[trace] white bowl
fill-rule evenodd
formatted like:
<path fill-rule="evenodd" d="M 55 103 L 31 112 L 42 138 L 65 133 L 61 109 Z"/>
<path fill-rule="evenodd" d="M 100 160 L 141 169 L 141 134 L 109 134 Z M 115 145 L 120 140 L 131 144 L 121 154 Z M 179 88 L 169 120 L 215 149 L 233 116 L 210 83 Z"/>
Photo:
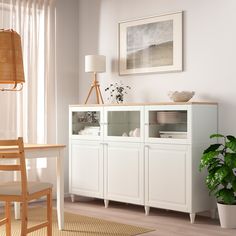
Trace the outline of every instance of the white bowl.
<path fill-rule="evenodd" d="M 171 91 L 167 93 L 169 94 L 168 95 L 171 100 L 175 102 L 187 102 L 194 96 L 195 92 L 193 91 Z"/>

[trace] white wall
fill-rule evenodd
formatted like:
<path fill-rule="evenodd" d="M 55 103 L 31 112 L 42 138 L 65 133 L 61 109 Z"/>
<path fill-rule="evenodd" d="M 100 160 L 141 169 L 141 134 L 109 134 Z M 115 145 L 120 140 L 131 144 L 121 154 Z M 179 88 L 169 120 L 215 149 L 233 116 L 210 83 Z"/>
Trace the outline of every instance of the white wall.
<path fill-rule="evenodd" d="M 127 100 L 130 102 L 149 102 L 170 101 L 166 93 L 171 90 L 193 90 L 197 93 L 194 98 L 195 101 L 204 100 L 211 101 L 215 101 L 219 103 L 219 131 L 226 134 L 230 133 L 236 135 L 236 127 L 235 123 L 236 117 L 236 82 L 235 75 L 236 31 L 234 24 L 236 21 L 236 13 L 235 15 L 236 4 L 236 0 L 180 0 L 176 1 L 170 0 L 79 0 L 80 9 L 79 28 L 80 37 L 79 46 L 80 67 L 79 70 L 79 102 L 83 103 L 90 84 L 89 75 L 84 72 L 84 55 L 91 53 L 99 53 L 107 56 L 107 72 L 99 75 L 104 94 L 104 87 L 112 81 L 117 81 L 121 80 L 132 87 Z M 150 74 L 127 76 L 119 76 L 117 60 L 118 58 L 118 22 L 128 20 L 171 12 L 180 11 L 184 11 L 184 71 L 176 73 Z"/>
<path fill-rule="evenodd" d="M 100 27 L 100 7 L 102 0 L 79 0 L 79 9 L 78 13 L 79 19 L 78 23 L 79 33 L 79 42 L 78 40 L 79 49 L 79 99 L 80 103 L 84 103 L 88 93 L 92 79 L 91 74 L 84 72 L 85 64 L 84 66 L 85 55 L 93 54 L 97 54 L 99 47 L 99 38 L 98 38 Z M 91 95 L 89 102 L 95 101 L 95 97 Z"/>
<path fill-rule="evenodd" d="M 68 117 L 69 113 L 69 104 L 77 103 L 78 101 L 78 57 L 78 0 L 57 0 L 56 3 L 56 76 L 57 86 L 56 90 L 57 94 L 57 120 L 54 122 L 57 122 L 57 143 L 63 144 L 67 145 L 65 152 L 64 171 L 65 169 L 65 192 L 68 193 L 68 164 L 69 160 L 68 156 L 68 142 L 69 132 L 68 134 L 69 121 Z"/>

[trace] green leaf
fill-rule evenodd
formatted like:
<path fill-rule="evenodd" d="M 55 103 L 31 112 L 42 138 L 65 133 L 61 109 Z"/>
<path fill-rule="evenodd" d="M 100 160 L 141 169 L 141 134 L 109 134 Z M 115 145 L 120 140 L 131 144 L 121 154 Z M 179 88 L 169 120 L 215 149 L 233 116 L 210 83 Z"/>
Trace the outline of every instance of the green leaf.
<path fill-rule="evenodd" d="M 218 156 L 220 153 L 220 151 L 210 151 L 210 152 L 203 154 L 202 159 L 201 157 L 199 169 L 201 171 L 203 168 L 208 166 L 211 162 L 213 158 L 218 157 Z"/>
<path fill-rule="evenodd" d="M 223 164 L 221 163 L 219 159 L 214 159 L 214 161 L 213 161 L 209 164 L 207 169 L 209 173 L 210 174 L 214 174 L 217 170 L 221 168 Z"/>
<path fill-rule="evenodd" d="M 222 184 L 225 188 L 230 187 L 231 189 L 232 185 L 232 184 L 235 179 L 235 177 L 232 170 L 228 173 L 228 174 L 224 179 L 222 182 Z"/>
<path fill-rule="evenodd" d="M 228 167 L 229 165 L 229 168 L 233 169 L 236 168 L 236 153 L 226 153 L 225 156 L 225 163 Z"/>
<path fill-rule="evenodd" d="M 231 135 L 227 135 L 226 137 L 229 141 L 234 140 L 236 139 L 235 137 Z"/>
<path fill-rule="evenodd" d="M 232 187 L 235 193 L 236 191 L 236 176 L 234 181 L 232 181 Z"/>
<path fill-rule="evenodd" d="M 235 199 L 234 192 L 232 188 L 230 189 L 224 189 L 226 188 L 219 190 L 218 195 L 218 197 L 224 202 L 222 203 L 228 204 L 230 205 L 235 203 Z"/>
<path fill-rule="evenodd" d="M 225 144 L 227 148 L 231 149 L 233 152 L 236 152 L 236 139 L 234 139 L 236 138 L 232 139 L 228 142 L 225 143 L 227 144 Z"/>
<path fill-rule="evenodd" d="M 220 183 L 222 183 L 225 177 L 229 174 L 230 174 L 231 170 L 227 167 L 225 166 L 223 166 L 217 170 L 214 175 L 214 178 Z"/>
<path fill-rule="evenodd" d="M 206 178 L 206 184 L 209 190 L 210 190 L 210 194 L 216 190 L 217 190 L 218 185 L 220 184 L 218 180 L 213 176 L 215 175 L 209 174 Z"/>
<path fill-rule="evenodd" d="M 221 134 L 213 134 L 209 137 L 212 138 L 220 138 L 220 137 L 224 138 L 225 136 Z"/>
<path fill-rule="evenodd" d="M 213 144 L 211 145 L 203 152 L 204 154 L 210 152 L 210 151 L 214 151 L 218 149 L 222 144 Z"/>

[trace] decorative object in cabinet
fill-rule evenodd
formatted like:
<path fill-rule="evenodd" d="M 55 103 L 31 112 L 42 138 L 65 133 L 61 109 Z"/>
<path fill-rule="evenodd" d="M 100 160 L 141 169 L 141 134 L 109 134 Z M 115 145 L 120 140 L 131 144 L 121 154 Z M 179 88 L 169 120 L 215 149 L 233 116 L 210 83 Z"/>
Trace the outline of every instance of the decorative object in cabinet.
<path fill-rule="evenodd" d="M 99 112 L 95 111 L 88 111 L 84 112 L 80 111 L 76 111 L 72 112 L 72 124 L 73 128 L 72 133 L 75 135 L 90 135 L 99 136 L 100 134 L 100 126 L 99 119 L 100 121 L 100 116 Z"/>
<path fill-rule="evenodd" d="M 150 110 L 148 115 L 149 117 L 149 136 L 153 138 L 177 138 L 175 139 L 182 138 L 187 138 L 187 110 Z"/>
<path fill-rule="evenodd" d="M 104 115 L 105 119 L 105 130 L 108 130 L 105 134 L 105 138 L 109 140 L 110 139 L 114 140 L 115 139 L 120 139 L 122 137 L 129 137 L 129 139 L 140 138 L 141 132 L 142 114 L 141 108 L 137 107 L 132 109 L 126 107 L 118 106 L 110 106 L 108 107 L 110 108 L 106 107 L 107 111 L 106 110 Z"/>
<path fill-rule="evenodd" d="M 166 138 L 181 139 L 186 139 L 187 137 L 187 132 L 181 132 L 165 131 L 159 131 L 160 137 L 161 138 Z"/>
<path fill-rule="evenodd" d="M 78 118 L 78 122 L 92 123 L 99 124 L 99 117 L 97 113 L 98 112 L 93 111 L 89 112 L 89 111 L 81 114 L 80 112 Z"/>

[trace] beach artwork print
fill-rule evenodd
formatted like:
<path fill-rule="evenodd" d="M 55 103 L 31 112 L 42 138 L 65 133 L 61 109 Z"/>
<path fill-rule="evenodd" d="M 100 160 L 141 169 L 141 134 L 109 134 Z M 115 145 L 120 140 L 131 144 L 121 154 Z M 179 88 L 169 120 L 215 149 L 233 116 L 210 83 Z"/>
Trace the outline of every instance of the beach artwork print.
<path fill-rule="evenodd" d="M 132 26 L 127 28 L 127 69 L 141 68 L 156 67 L 158 66 L 173 65 L 173 23 L 172 19 L 167 21 L 159 22 L 140 25 L 136 26 Z"/>
<path fill-rule="evenodd" d="M 167 15 L 163 16 L 139 20 L 132 22 L 120 23 L 120 56 L 119 60 L 120 64 L 120 74 L 144 73 L 153 72 L 162 72 L 182 69 L 182 15 L 176 18 L 171 15 Z"/>

